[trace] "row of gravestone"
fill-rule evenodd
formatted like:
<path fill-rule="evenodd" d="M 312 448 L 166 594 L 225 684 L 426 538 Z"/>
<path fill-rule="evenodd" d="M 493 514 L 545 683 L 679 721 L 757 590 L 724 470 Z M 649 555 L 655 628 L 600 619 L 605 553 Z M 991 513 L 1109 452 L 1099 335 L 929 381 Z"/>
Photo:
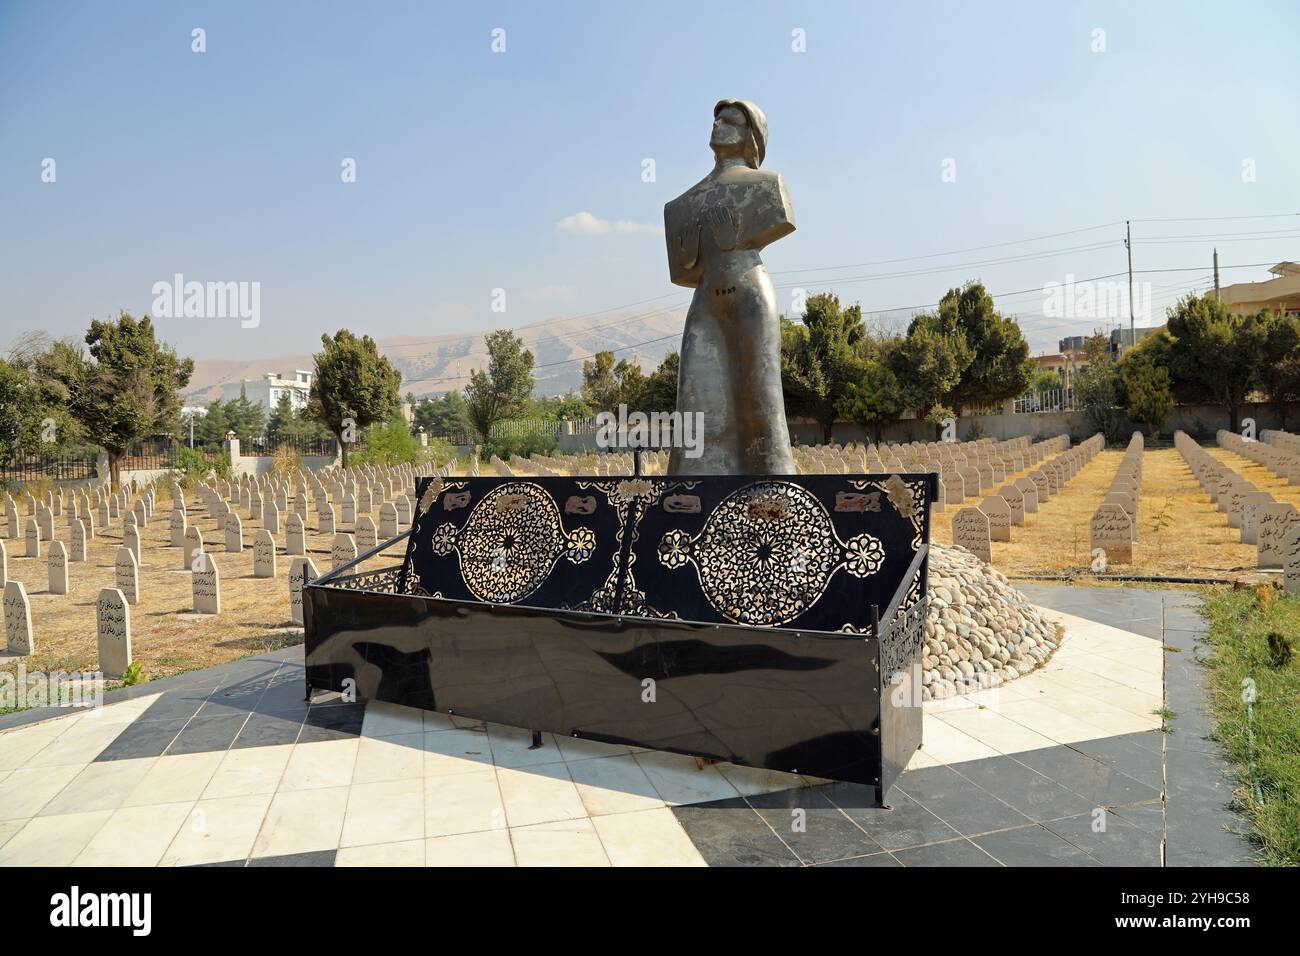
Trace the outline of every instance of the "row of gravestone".
<path fill-rule="evenodd" d="M 944 512 L 949 504 L 960 505 L 971 499 L 978 500 L 986 493 L 1005 483 L 1007 475 L 1017 474 L 1030 468 L 1035 469 L 1021 479 L 1011 483 L 1023 489 L 1031 484 L 1035 487 L 1038 502 L 1046 502 L 1065 479 L 1062 464 L 1054 457 L 1065 453 L 1069 446 L 1069 436 L 1062 435 L 1005 452 L 988 454 L 962 455 L 960 451 L 950 452 L 941 450 L 938 457 L 921 463 L 921 470 L 937 472 L 939 480 L 934 506 L 936 511 Z"/>
<path fill-rule="evenodd" d="M 1095 561 L 1104 554 L 1105 564 L 1096 565 L 1097 571 L 1115 563 L 1132 563 L 1132 545 L 1137 541 L 1138 513 L 1143 465 L 1144 439 L 1140 432 L 1133 432 L 1123 459 L 1101 505 L 1097 509 L 1090 520 L 1090 548 Z"/>
<path fill-rule="evenodd" d="M 1261 433 L 1274 441 L 1269 443 L 1247 439 L 1233 431 L 1219 430 L 1216 436 L 1217 443 L 1220 447 L 1260 464 L 1275 475 L 1284 479 L 1290 484 L 1300 484 L 1300 452 L 1291 447 L 1289 439 L 1296 437 L 1269 430 Z"/>
<path fill-rule="evenodd" d="M 1104 438 L 1099 433 L 1069 450 L 1063 452 L 1045 466 L 1029 476 L 1002 488 L 998 493 L 984 498 L 978 507 L 963 507 L 954 514 L 952 522 L 952 545 L 966 548 L 986 563 L 992 563 L 992 541 L 1011 541 L 1011 526 L 1023 524 L 1025 514 L 1037 512 L 1039 506 L 1061 491 L 1076 474 L 1104 448 Z"/>
<path fill-rule="evenodd" d="M 1290 503 L 1276 501 L 1271 494 L 1264 492 L 1204 450 L 1187 433 L 1176 431 L 1175 445 L 1203 489 L 1222 513 L 1226 514 L 1230 527 L 1239 529 L 1241 543 L 1256 545 L 1258 568 L 1283 568 L 1285 563 L 1286 538 L 1293 526 L 1300 524 L 1300 512 Z"/>

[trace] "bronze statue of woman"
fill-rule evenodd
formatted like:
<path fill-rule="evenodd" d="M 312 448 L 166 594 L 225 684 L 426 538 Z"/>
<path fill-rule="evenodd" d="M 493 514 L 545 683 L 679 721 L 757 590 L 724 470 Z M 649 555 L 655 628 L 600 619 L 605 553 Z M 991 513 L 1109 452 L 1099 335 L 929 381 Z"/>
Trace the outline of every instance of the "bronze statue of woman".
<path fill-rule="evenodd" d="M 795 473 L 786 421 L 781 380 L 779 316 L 772 281 L 758 254 L 762 248 L 795 230 L 794 212 L 781 175 L 760 169 L 768 138 L 766 117 L 752 102 L 728 99 L 716 104 L 710 145 L 715 157 L 715 167 L 703 180 L 665 206 L 665 226 L 671 282 L 695 289 L 684 328 L 679 368 L 677 409 L 683 416 L 702 412 L 702 453 L 687 458 L 680 447 L 671 451 L 669 475 L 766 475 Z"/>

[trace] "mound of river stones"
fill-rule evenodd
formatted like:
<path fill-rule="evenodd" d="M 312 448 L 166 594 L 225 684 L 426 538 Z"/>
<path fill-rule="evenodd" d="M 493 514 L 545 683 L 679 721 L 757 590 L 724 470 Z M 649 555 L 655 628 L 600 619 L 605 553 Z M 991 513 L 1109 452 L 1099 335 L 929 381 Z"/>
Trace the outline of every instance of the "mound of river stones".
<path fill-rule="evenodd" d="M 1035 670 L 1048 660 L 1064 636 L 1056 624 L 1049 621 L 998 571 L 964 548 L 931 544 L 929 567 L 929 603 L 922 656 L 923 678 L 922 700 L 942 699 L 997 686 Z"/>

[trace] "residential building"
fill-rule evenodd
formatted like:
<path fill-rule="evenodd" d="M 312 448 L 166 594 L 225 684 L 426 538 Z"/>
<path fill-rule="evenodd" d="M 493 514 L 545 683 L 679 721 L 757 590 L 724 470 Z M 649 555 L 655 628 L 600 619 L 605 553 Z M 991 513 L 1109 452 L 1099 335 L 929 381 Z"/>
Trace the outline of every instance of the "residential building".
<path fill-rule="evenodd" d="M 300 412 L 308 402 L 313 371 L 308 370 L 295 370 L 293 379 L 282 378 L 279 372 L 266 372 L 261 379 L 247 379 L 223 385 L 221 399 L 225 401 L 236 400 L 242 395 L 249 401 L 263 406 L 268 415 L 276 408 L 282 395 L 288 395 L 294 409 Z"/>
<path fill-rule="evenodd" d="M 1300 314 L 1300 264 L 1292 261 L 1282 261 L 1267 270 L 1276 278 L 1259 282 L 1244 282 L 1220 287 L 1218 295 L 1222 302 L 1235 314 L 1253 314 L 1264 308 L 1270 311 L 1283 311 L 1289 314 Z"/>

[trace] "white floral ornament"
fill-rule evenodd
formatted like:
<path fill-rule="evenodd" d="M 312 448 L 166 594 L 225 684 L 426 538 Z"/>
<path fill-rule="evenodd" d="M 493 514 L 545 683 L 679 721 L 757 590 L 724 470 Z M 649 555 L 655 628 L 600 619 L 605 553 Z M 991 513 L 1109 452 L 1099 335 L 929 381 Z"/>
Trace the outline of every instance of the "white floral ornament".
<path fill-rule="evenodd" d="M 676 569 L 682 567 L 690 561 L 691 536 L 680 529 L 672 529 L 664 535 L 658 547 L 658 551 L 660 562 L 669 569 Z"/>
<path fill-rule="evenodd" d="M 871 534 L 862 534 L 850 539 L 846 546 L 848 556 L 845 567 L 848 572 L 856 577 L 865 578 L 877 572 L 882 565 L 885 557 L 883 543 Z"/>
<path fill-rule="evenodd" d="M 445 555 L 451 552 L 455 547 L 457 532 L 456 526 L 450 523 L 444 523 L 435 530 L 431 540 L 431 546 L 434 552 L 439 555 Z"/>
<path fill-rule="evenodd" d="M 589 559 L 594 552 L 596 544 L 595 532 L 588 528 L 580 527 L 571 530 L 567 536 L 565 557 L 576 565 L 584 562 Z"/>

